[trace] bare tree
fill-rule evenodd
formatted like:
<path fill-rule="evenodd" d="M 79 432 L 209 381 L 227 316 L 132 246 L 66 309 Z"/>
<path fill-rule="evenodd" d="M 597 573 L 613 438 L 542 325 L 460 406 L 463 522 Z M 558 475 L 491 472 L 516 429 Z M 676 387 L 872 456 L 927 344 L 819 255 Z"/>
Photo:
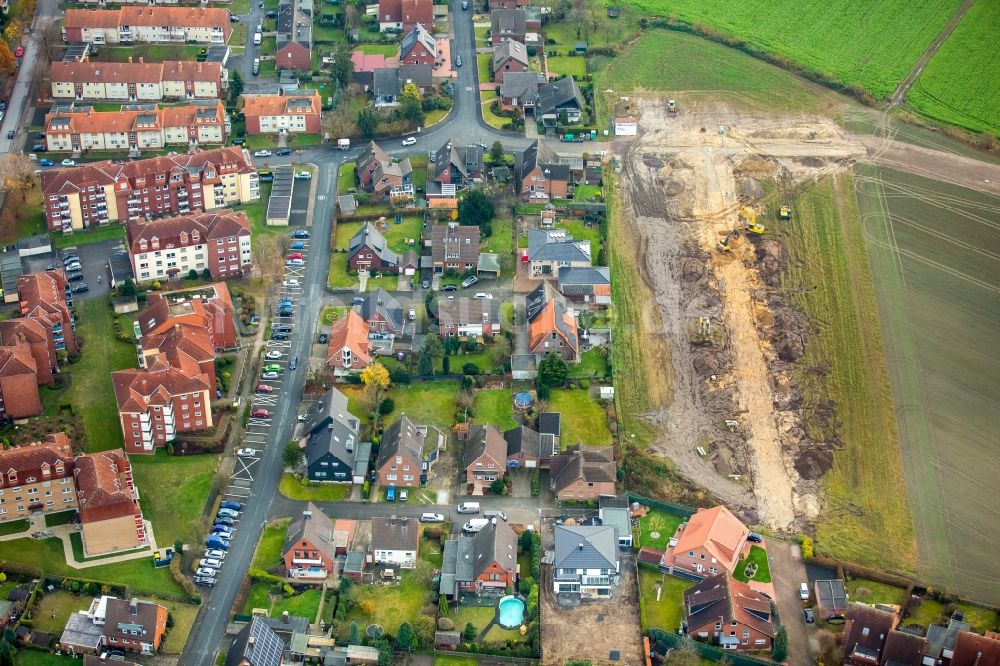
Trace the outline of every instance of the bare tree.
<path fill-rule="evenodd" d="M 28 192 L 32 189 L 35 181 L 34 177 L 35 165 L 24 153 L 10 153 L 0 158 L 0 181 L 9 192 L 16 192 L 20 194 L 21 203 L 25 201 Z"/>
<path fill-rule="evenodd" d="M 38 34 L 43 50 L 50 63 L 59 58 L 62 48 L 61 30 L 58 24 L 54 23 L 50 23 L 43 29 Z"/>

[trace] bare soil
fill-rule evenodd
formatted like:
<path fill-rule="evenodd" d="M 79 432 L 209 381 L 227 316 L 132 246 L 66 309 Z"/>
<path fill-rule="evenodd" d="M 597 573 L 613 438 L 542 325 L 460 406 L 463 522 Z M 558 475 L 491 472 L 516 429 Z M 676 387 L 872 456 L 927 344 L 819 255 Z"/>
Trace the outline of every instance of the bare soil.
<path fill-rule="evenodd" d="M 730 241 L 730 252 L 719 252 L 715 246 L 737 226 L 741 205 L 755 206 L 764 225 L 777 224 L 776 211 L 764 209 L 762 180 L 774 180 L 786 193 L 800 183 L 839 171 L 867 153 L 864 147 L 827 119 L 801 115 L 780 117 L 736 110 L 722 103 L 694 103 L 675 116 L 666 114 L 661 100 L 649 98 L 639 100 L 640 140 L 623 146 L 623 230 L 642 251 L 642 279 L 652 290 L 657 311 L 643 318 L 646 326 L 658 321 L 669 346 L 673 386 L 671 403 L 647 416 L 662 428 L 653 450 L 672 459 L 681 472 L 731 506 L 740 507 L 746 520 L 778 530 L 797 530 L 800 518 L 814 518 L 820 510 L 817 479 L 832 463 L 828 445 L 807 438 L 799 409 L 801 398 L 790 375 L 791 364 L 801 356 L 810 331 L 808 319 L 793 308 L 779 288 L 786 253 L 778 239 L 741 233 Z"/>

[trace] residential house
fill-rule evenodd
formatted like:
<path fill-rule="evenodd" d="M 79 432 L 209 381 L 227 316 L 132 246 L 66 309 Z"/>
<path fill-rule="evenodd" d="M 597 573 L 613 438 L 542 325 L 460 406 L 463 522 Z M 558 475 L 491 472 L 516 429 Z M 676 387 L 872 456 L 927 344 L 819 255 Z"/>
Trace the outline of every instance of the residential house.
<path fill-rule="evenodd" d="M 103 618 L 103 643 L 106 647 L 139 653 L 145 655 L 152 655 L 159 649 L 166 630 L 168 612 L 166 608 L 148 601 L 118 599 L 113 597 L 102 597 L 105 602 L 105 614 Z"/>
<path fill-rule="evenodd" d="M 30 344 L 18 342 L 16 345 L 0 347 L 0 401 L 2 401 L 2 415 L 5 420 L 21 419 L 42 414 L 43 408 L 38 387 L 39 372 L 36 362 L 32 355 Z"/>
<path fill-rule="evenodd" d="M 425 435 L 405 414 L 404 414 L 382 434 L 375 471 L 378 484 L 385 486 L 419 487 L 422 464 Z"/>
<path fill-rule="evenodd" d="M 462 189 L 482 180 L 484 165 L 484 149 L 480 146 L 459 146 L 456 142 L 449 140 L 436 151 L 435 158 L 428 174 L 428 180 L 450 185 L 454 185 L 456 189 Z"/>
<path fill-rule="evenodd" d="M 613 447 L 591 448 L 577 444 L 553 456 L 550 463 L 550 478 L 551 488 L 555 493 L 558 500 L 595 500 L 602 496 L 615 496 L 616 469 Z"/>
<path fill-rule="evenodd" d="M 124 6 L 118 9 L 66 9 L 62 31 L 64 42 L 71 44 L 91 43 L 97 45 L 109 44 L 154 43 L 181 43 L 226 44 L 232 32 L 229 10 L 219 8 L 194 7 L 137 6 Z"/>
<path fill-rule="evenodd" d="M 814 596 L 816 600 L 816 613 L 823 621 L 842 620 L 847 609 L 847 595 L 844 581 L 840 579 L 832 580 L 816 580 L 813 584 Z"/>
<path fill-rule="evenodd" d="M 421 93 L 427 93 L 433 90 L 433 69 L 431 65 L 425 64 L 401 64 L 397 66 L 374 70 L 372 91 L 374 96 L 374 105 L 379 108 L 395 106 L 400 103 L 402 91 L 406 84 L 413 83 Z"/>
<path fill-rule="evenodd" d="M 728 572 L 706 578 L 695 586 L 684 591 L 684 605 L 685 621 L 688 635 L 695 638 L 705 638 L 727 650 L 770 651 L 775 633 L 771 608 L 771 599 L 747 585 L 732 578 Z"/>
<path fill-rule="evenodd" d="M 995 632 L 988 632 L 986 636 L 979 635 L 968 631 L 960 631 L 957 636 L 952 655 L 950 666 L 982 666 L 986 664 L 1000 664 L 1000 635 Z"/>
<path fill-rule="evenodd" d="M 218 351 L 235 349 L 237 344 L 233 305 L 226 282 L 218 282 L 193 289 L 162 292 L 148 292 L 146 306 L 137 319 L 142 337 L 163 335 L 176 326 L 182 324 L 194 325 L 206 331 L 214 350 Z"/>
<path fill-rule="evenodd" d="M 357 271 L 365 270 L 376 273 L 397 273 L 400 260 L 399 255 L 390 249 L 384 235 L 370 222 L 365 222 L 350 240 L 348 247 L 348 266 L 350 270 Z"/>
<path fill-rule="evenodd" d="M 543 457 L 542 452 L 541 435 L 535 430 L 522 425 L 504 432 L 504 438 L 507 445 L 507 466 L 515 468 L 538 468 Z M 548 451 L 545 459 L 551 458 L 552 452 Z"/>
<path fill-rule="evenodd" d="M 499 84 L 503 84 L 506 74 L 524 72 L 528 69 L 529 59 L 526 47 L 522 42 L 512 39 L 507 39 L 500 42 L 493 47 L 492 68 L 493 80 Z"/>
<path fill-rule="evenodd" d="M 556 525 L 554 529 L 554 544 L 555 554 L 552 565 L 553 590 L 556 594 L 567 593 L 589 598 L 598 597 L 610 597 L 619 582 L 619 557 L 618 538 L 615 528 L 611 526 L 582 526 Z"/>
<path fill-rule="evenodd" d="M 325 579 L 336 572 L 338 552 L 335 525 L 318 506 L 310 502 L 303 514 L 288 526 L 282 552 L 285 574 L 288 578 L 311 579 Z"/>
<path fill-rule="evenodd" d="M 319 134 L 321 130 L 321 121 L 322 101 L 318 92 L 314 90 L 280 95 L 244 95 L 244 113 L 246 120 L 246 130 L 248 135 L 275 134 Z"/>
<path fill-rule="evenodd" d="M 495 46 L 507 40 L 512 40 L 524 43 L 527 30 L 526 23 L 527 15 L 524 9 L 518 8 L 511 9 L 494 9 L 490 12 L 491 24 L 491 44 Z"/>
<path fill-rule="evenodd" d="M 225 666 L 282 666 L 285 643 L 271 627 L 264 617 L 254 616 L 237 634 L 232 645 L 226 654 Z"/>
<path fill-rule="evenodd" d="M 528 246 L 526 254 L 522 256 L 522 264 L 527 260 L 530 277 L 535 279 L 556 277 L 562 268 L 590 268 L 592 260 L 590 240 L 576 240 L 562 229 L 528 229 Z"/>
<path fill-rule="evenodd" d="M 610 268 L 601 266 L 559 266 L 557 274 L 559 291 L 570 301 L 596 305 L 611 305 L 611 295 Z"/>
<path fill-rule="evenodd" d="M 134 483 L 131 466 L 125 453 L 121 448 L 92 454 L 78 456 L 74 462 L 74 478 L 79 509 L 79 519 L 84 556 L 91 557 L 135 549 L 147 544 L 147 532 L 139 502 L 139 495 Z"/>
<path fill-rule="evenodd" d="M 419 541 L 419 524 L 415 519 L 407 517 L 398 517 L 380 518 L 372 518 L 370 551 L 376 564 L 390 566 L 396 566 L 406 569 L 415 567 Z"/>
<path fill-rule="evenodd" d="M 500 333 L 500 308 L 499 299 L 479 299 L 461 297 L 453 299 L 443 299 L 438 301 L 437 321 L 439 334 L 443 337 L 472 337 L 477 338 Z"/>
<path fill-rule="evenodd" d="M 130 56 L 128 62 L 121 63 L 81 61 L 74 60 L 53 62 L 50 67 L 51 92 L 53 99 L 101 102 L 157 102 L 165 100 L 185 99 L 217 100 L 227 85 L 226 70 L 220 63 L 207 62 L 165 61 L 161 63 L 145 63 L 141 57 L 135 63 Z"/>
<path fill-rule="evenodd" d="M 371 191 L 375 174 L 380 165 L 393 161 L 388 154 L 372 140 L 359 155 L 356 165 L 356 171 L 360 188 L 366 191 Z"/>
<path fill-rule="evenodd" d="M 524 151 L 515 155 L 515 174 L 518 185 L 518 191 L 523 198 L 547 200 L 552 199 L 565 199 L 568 195 L 570 176 L 570 169 L 568 165 L 558 163 L 553 161 L 545 162 L 539 159 L 539 146 L 537 140 L 531 143 Z"/>
<path fill-rule="evenodd" d="M 103 627 L 95 623 L 93 616 L 87 611 L 79 611 L 69 615 L 59 640 L 59 647 L 65 654 L 76 655 L 96 654 L 103 642 Z M 99 600 L 95 600 L 91 604 L 92 609 Z"/>
<path fill-rule="evenodd" d="M 408 31 L 415 27 L 418 23 L 427 26 L 433 25 L 433 0 L 379 0 L 378 7 L 378 16 L 379 28 L 381 32 L 393 32 Z"/>
<path fill-rule="evenodd" d="M 881 655 L 881 666 L 922 666 L 924 658 L 928 645 L 926 638 L 904 631 L 893 629 L 888 634 Z M 952 659 L 952 664 L 956 663 Z"/>
<path fill-rule="evenodd" d="M 675 535 L 676 545 L 668 547 L 663 564 L 699 576 L 714 575 L 720 573 L 732 573 L 740 560 L 748 555 L 751 543 L 746 540 L 750 530 L 724 506 L 719 505 L 710 509 L 700 509 L 685 522 L 679 526 Z"/>
<path fill-rule="evenodd" d="M 352 81 L 357 84 L 363 86 L 366 92 L 372 89 L 374 78 L 374 72 L 379 69 L 398 67 L 399 63 L 399 57 L 395 56 L 387 58 L 384 54 L 367 54 L 360 50 L 352 51 L 351 58 L 353 65 L 353 74 Z"/>
<path fill-rule="evenodd" d="M 399 64 L 424 65 L 434 65 L 437 56 L 436 41 L 424 25 L 417 23 L 404 37 L 400 45 Z"/>
<path fill-rule="evenodd" d="M 955 655 L 955 649 L 959 635 L 963 632 L 971 632 L 971 626 L 964 619 L 964 612 L 955 610 L 946 627 L 935 624 L 928 626 L 926 636 L 928 643 L 926 653 L 928 658 L 927 663 L 932 664 L 941 663 L 945 660 L 951 660 Z M 848 610 L 848 619 L 855 608 L 858 604 L 851 604 Z M 845 636 L 847 627 L 845 622 Z"/>
<path fill-rule="evenodd" d="M 144 222 L 131 221 L 126 224 L 127 245 L 136 281 L 140 283 L 179 279 L 187 276 L 191 269 L 200 274 L 207 269 L 213 279 L 239 278 L 245 276 L 252 267 L 251 232 L 249 219 L 243 211 L 219 211 L 172 217 Z"/>
<path fill-rule="evenodd" d="M 276 28 L 276 51 L 274 60 L 276 70 L 297 70 L 301 72 L 311 71 L 313 38 L 312 27 L 315 16 L 313 0 L 280 0 Z"/>
<path fill-rule="evenodd" d="M 370 336 L 390 337 L 403 334 L 405 321 L 403 307 L 396 298 L 384 289 L 380 287 L 377 291 L 366 293 L 360 309 L 360 313 L 370 329 Z"/>
<path fill-rule="evenodd" d="M 306 476 L 312 482 L 364 483 L 371 449 L 371 443 L 359 441 L 359 421 L 348 409 L 348 398 L 335 388 L 330 388 L 318 402 L 317 406 L 310 411 L 304 428 Z"/>
<path fill-rule="evenodd" d="M 346 315 L 334 323 L 331 329 L 327 355 L 327 365 L 333 368 L 338 375 L 349 374 L 353 372 L 358 372 L 369 366 L 373 359 L 371 345 L 368 340 L 369 329 L 363 318 L 355 310 L 350 310 Z"/>
<path fill-rule="evenodd" d="M 504 74 L 502 81 L 498 86 L 498 95 L 503 107 L 520 109 L 524 115 L 534 111 L 537 101 L 539 88 L 544 82 L 544 77 L 537 72 L 527 71 L 518 72 L 512 71 Z"/>
<path fill-rule="evenodd" d="M 483 495 L 493 482 L 503 479 L 506 471 L 507 445 L 503 435 L 494 425 L 472 425 L 469 429 L 463 452 L 462 464 L 466 474 L 466 489 L 468 494 Z"/>
<path fill-rule="evenodd" d="M 567 76 L 556 81 L 543 85 L 539 90 L 538 98 L 535 109 L 535 117 L 542 120 L 546 125 L 554 125 L 576 124 L 580 122 L 585 108 L 584 100 L 579 88 L 572 76 Z"/>
<path fill-rule="evenodd" d="M 439 593 L 450 599 L 456 599 L 459 594 L 467 593 L 478 594 L 485 592 L 503 593 L 514 588 L 517 576 L 517 535 L 507 522 L 494 517 L 486 526 L 470 537 L 445 540 Z"/>
<path fill-rule="evenodd" d="M 0 496 L 5 500 L 0 509 L 0 522 L 25 519 L 31 514 L 36 512 L 49 513 L 76 509 L 78 505 L 76 489 L 73 476 L 74 460 L 71 444 L 65 433 L 51 433 L 41 442 L 0 450 L 0 469 L 4 470 L 0 478 Z"/>
<path fill-rule="evenodd" d="M 461 273 L 470 272 L 475 272 L 478 262 L 479 254 L 480 230 L 478 226 L 463 226 L 455 222 L 451 222 L 446 225 L 433 225 L 431 232 L 432 267 L 434 272 L 439 274 L 451 270 Z"/>
<path fill-rule="evenodd" d="M 170 145 L 193 148 L 206 144 L 220 144 L 225 142 L 228 122 L 221 102 L 215 101 L 160 108 L 134 105 L 119 111 L 95 111 L 92 107 L 72 108 L 55 107 L 55 111 L 45 116 L 45 141 L 49 152 L 62 152 L 101 150 L 134 151 L 163 148 Z"/>
<path fill-rule="evenodd" d="M 392 161 L 378 164 L 372 180 L 372 190 L 375 199 L 382 200 L 399 201 L 412 199 L 414 195 L 414 189 L 412 179 L 412 167 L 408 157 L 400 161 Z"/>
<path fill-rule="evenodd" d="M 158 157 L 119 163 L 109 161 L 95 162 L 71 168 L 44 170 L 40 177 L 48 230 L 68 232 L 104 224 L 207 211 L 257 201 L 260 195 L 258 174 L 248 151 L 238 147 L 227 147 L 214 150 Z"/>
<path fill-rule="evenodd" d="M 845 618 L 843 633 L 844 664 L 848 666 L 870 666 L 874 664 L 881 664 L 886 640 L 898 623 L 898 616 L 893 612 L 883 610 L 870 606 L 853 603 L 848 606 Z"/>
<path fill-rule="evenodd" d="M 578 363 L 580 354 L 578 325 L 574 314 L 568 309 L 562 296 L 546 281 L 526 296 L 526 309 L 529 337 L 529 352 L 540 357 L 552 351 L 558 354 L 565 360 Z"/>
<path fill-rule="evenodd" d="M 491 0 L 489 4 L 491 10 L 504 9 L 512 9 L 526 7 L 530 5 L 530 0 Z"/>

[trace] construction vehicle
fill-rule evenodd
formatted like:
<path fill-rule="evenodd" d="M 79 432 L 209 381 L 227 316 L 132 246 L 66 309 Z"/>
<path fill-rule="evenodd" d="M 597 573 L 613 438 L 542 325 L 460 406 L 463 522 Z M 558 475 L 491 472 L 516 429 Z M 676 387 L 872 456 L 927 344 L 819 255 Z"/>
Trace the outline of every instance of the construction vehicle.
<path fill-rule="evenodd" d="M 678 110 L 676 104 L 675 100 L 670 99 L 672 100 L 668 100 L 667 107 L 668 113 L 677 113 Z"/>
<path fill-rule="evenodd" d="M 765 227 L 757 221 L 756 213 L 753 209 L 746 206 L 741 206 L 740 217 L 744 225 L 745 232 L 761 235 L 765 233 Z"/>
<path fill-rule="evenodd" d="M 727 252 L 731 249 L 729 244 L 730 240 L 739 236 L 739 229 L 734 228 L 726 237 L 717 244 L 717 250 L 721 252 Z"/>
<path fill-rule="evenodd" d="M 786 204 L 779 207 L 779 219 L 785 220 L 789 220 L 791 217 L 791 208 Z"/>

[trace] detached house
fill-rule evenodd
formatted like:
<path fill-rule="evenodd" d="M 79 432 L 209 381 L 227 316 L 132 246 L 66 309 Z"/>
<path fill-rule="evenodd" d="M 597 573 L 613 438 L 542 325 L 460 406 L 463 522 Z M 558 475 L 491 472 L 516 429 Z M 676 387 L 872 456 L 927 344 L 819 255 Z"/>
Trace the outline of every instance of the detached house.
<path fill-rule="evenodd" d="M 389 338 L 404 333 L 404 314 L 403 307 L 395 297 L 381 287 L 377 291 L 366 294 L 360 308 L 362 317 L 368 325 L 371 337 L 377 336 Z"/>
<path fill-rule="evenodd" d="M 567 124 L 574 125 L 580 122 L 585 106 L 580 88 L 572 76 L 567 76 L 551 83 L 547 83 L 538 89 L 538 102 L 535 106 L 535 118 L 540 120 L 548 126 Z"/>
<path fill-rule="evenodd" d="M 507 447 L 507 466 L 514 468 L 538 468 L 542 459 L 549 460 L 552 455 L 551 449 L 543 455 L 541 435 L 537 431 L 522 425 L 503 432 Z"/>
<path fill-rule="evenodd" d="M 568 310 L 562 296 L 547 282 L 543 283 L 526 297 L 527 318 L 529 333 L 529 352 L 539 357 L 551 352 L 559 354 L 565 361 L 578 362 L 580 353 L 578 325 L 574 314 Z"/>
<path fill-rule="evenodd" d="M 291 578 L 312 579 L 325 579 L 336 571 L 337 561 L 336 531 L 334 523 L 311 501 L 301 516 L 289 525 L 282 551 L 282 555 L 286 576 Z"/>
<path fill-rule="evenodd" d="M 447 540 L 444 545 L 442 569 L 439 592 L 451 600 L 463 593 L 503 592 L 514 587 L 517 574 L 517 536 L 513 529 L 503 520 L 495 518 L 473 536 Z"/>
<path fill-rule="evenodd" d="M 271 627 L 268 623 L 268 618 L 254 615 L 251 620 L 236 636 L 226 655 L 225 666 L 282 666 L 286 644 Z"/>
<path fill-rule="evenodd" d="M 528 234 L 528 246 L 526 255 L 522 256 L 522 263 L 527 260 L 530 276 L 535 279 L 556 277 L 563 268 L 590 268 L 592 260 L 590 240 L 576 240 L 564 231 L 559 229 L 529 229 Z"/>
<path fill-rule="evenodd" d="M 419 524 L 414 518 L 400 517 L 390 517 L 388 518 L 373 518 L 371 528 L 371 553 L 376 564 L 392 565 L 407 569 L 415 566 L 419 544 Z"/>
<path fill-rule="evenodd" d="M 517 8 L 513 9 L 493 9 L 490 14 L 491 20 L 491 31 L 490 35 L 492 45 L 496 46 L 504 41 L 511 40 L 524 43 L 527 30 L 527 14 L 524 9 Z"/>
<path fill-rule="evenodd" d="M 378 484 L 386 486 L 418 487 L 420 482 L 425 434 L 404 414 L 383 433 L 379 449 L 379 455 L 375 468 Z"/>
<path fill-rule="evenodd" d="M 860 604 L 852 603 L 847 609 L 843 631 L 844 664 L 848 666 L 869 666 L 873 664 L 882 664 L 883 650 L 890 633 L 898 623 L 898 617 L 895 613 Z"/>
<path fill-rule="evenodd" d="M 539 88 L 544 82 L 544 77 L 538 73 L 529 71 L 513 71 L 504 73 L 503 79 L 498 86 L 498 93 L 503 107 L 520 109 L 524 115 L 534 111 L 537 101 Z"/>
<path fill-rule="evenodd" d="M 495 481 L 503 479 L 506 472 L 507 444 L 503 436 L 497 428 L 491 425 L 472 425 L 465 443 L 462 463 L 466 473 L 466 488 L 468 494 L 481 495 Z"/>
<path fill-rule="evenodd" d="M 317 407 L 310 411 L 305 426 L 305 460 L 307 477 L 312 482 L 363 483 L 367 470 L 371 447 L 371 443 L 359 441 L 359 421 L 348 409 L 348 398 L 335 388 L 331 388 L 320 400 Z"/>
<path fill-rule="evenodd" d="M 303 133 L 318 134 L 321 130 L 321 119 L 322 101 L 318 91 L 303 91 L 299 93 L 279 95 L 244 95 L 244 111 L 247 135 L 273 134 L 299 134 Z"/>
<path fill-rule="evenodd" d="M 433 23 L 433 0 L 379 0 L 378 7 L 378 16 L 379 28 L 381 32 L 398 31 L 408 31 L 419 23 L 430 27 Z"/>
<path fill-rule="evenodd" d="M 413 199 L 414 189 L 412 181 L 412 167 L 409 158 L 407 158 L 399 162 L 392 161 L 378 165 L 373 175 L 372 182 L 372 191 L 376 199 L 397 201 Z"/>
<path fill-rule="evenodd" d="M 609 305 L 611 301 L 611 292 L 610 271 L 609 267 L 593 266 L 559 266 L 557 275 L 559 291 L 570 301 L 599 305 Z"/>
<path fill-rule="evenodd" d="M 327 365 L 335 369 L 337 375 L 349 374 L 353 372 L 359 372 L 372 363 L 372 347 L 368 340 L 369 329 L 363 318 L 352 309 L 348 311 L 346 315 L 334 323 L 331 329 L 327 355 Z"/>
<path fill-rule="evenodd" d="M 159 649 L 166 630 L 168 612 L 165 607 L 146 601 L 140 601 L 134 598 L 128 601 L 111 597 L 102 597 L 100 601 L 106 603 L 103 621 L 103 644 L 110 648 L 116 648 L 151 656 Z"/>
<path fill-rule="evenodd" d="M 684 591 L 685 619 L 688 635 L 699 638 L 709 638 L 726 650 L 770 650 L 775 631 L 771 610 L 771 599 L 747 585 L 734 579 L 726 572 L 705 579 L 695 586 Z"/>
<path fill-rule="evenodd" d="M 351 239 L 348 248 L 348 268 L 355 271 L 366 270 L 370 272 L 393 273 L 398 272 L 400 256 L 388 248 L 388 244 L 385 238 L 371 222 L 365 222 Z"/>
<path fill-rule="evenodd" d="M 360 188 L 367 191 L 371 191 L 374 175 L 380 164 L 391 162 L 391 159 L 387 153 L 373 141 L 370 141 L 358 157 L 356 171 Z"/>
<path fill-rule="evenodd" d="M 374 103 L 376 107 L 395 106 L 399 104 L 404 85 L 413 83 L 421 93 L 427 93 L 433 90 L 433 67 L 429 64 L 400 64 L 400 65 L 376 69 L 373 73 L 372 91 L 374 96 Z"/>
<path fill-rule="evenodd" d="M 406 35 L 401 42 L 399 60 L 399 64 L 424 65 L 434 65 L 436 58 L 436 41 L 421 23 L 417 23 Z"/>
<path fill-rule="evenodd" d="M 438 182 L 444 185 L 454 185 L 456 189 L 462 189 L 482 180 L 484 165 L 484 149 L 479 146 L 459 146 L 456 142 L 449 140 L 436 151 L 434 161 L 428 176 L 428 180 Z"/>
<path fill-rule="evenodd" d="M 450 270 L 454 270 L 460 273 L 476 271 L 479 259 L 480 230 L 478 226 L 463 226 L 451 221 L 446 225 L 436 225 L 432 227 L 432 237 L 431 242 L 433 271 L 439 274 Z"/>
<path fill-rule="evenodd" d="M 679 526 L 675 536 L 676 542 L 674 546 L 668 548 L 663 559 L 663 564 L 669 567 L 675 567 L 700 576 L 713 575 L 719 573 L 732 573 L 739 561 L 749 552 L 750 544 L 747 540 L 749 530 L 725 507 L 720 505 L 709 509 L 700 509 L 685 522 Z"/>
<path fill-rule="evenodd" d="M 508 74 L 527 71 L 529 59 L 526 47 L 523 43 L 512 39 L 507 39 L 494 46 L 492 61 L 493 80 L 501 85 Z"/>
<path fill-rule="evenodd" d="M 558 500 L 595 500 L 601 496 L 615 496 L 616 467 L 613 447 L 593 448 L 586 448 L 576 445 L 552 457 L 550 464 L 551 487 Z"/>
<path fill-rule="evenodd" d="M 439 301 L 437 317 L 439 334 L 443 337 L 480 337 L 497 334 L 501 332 L 499 299 L 477 299 L 460 297 L 453 300 L 449 299 Z"/>
<path fill-rule="evenodd" d="M 553 161 L 546 162 L 539 157 L 539 147 L 537 139 L 526 149 L 515 156 L 515 174 L 518 185 L 518 190 L 523 199 L 565 199 L 568 195 L 570 176 L 570 166 Z"/>
<path fill-rule="evenodd" d="M 556 525 L 554 531 L 555 556 L 552 565 L 553 590 L 556 594 L 567 593 L 586 597 L 609 598 L 619 582 L 619 551 L 617 531 L 614 526 L 578 526 Z"/>

